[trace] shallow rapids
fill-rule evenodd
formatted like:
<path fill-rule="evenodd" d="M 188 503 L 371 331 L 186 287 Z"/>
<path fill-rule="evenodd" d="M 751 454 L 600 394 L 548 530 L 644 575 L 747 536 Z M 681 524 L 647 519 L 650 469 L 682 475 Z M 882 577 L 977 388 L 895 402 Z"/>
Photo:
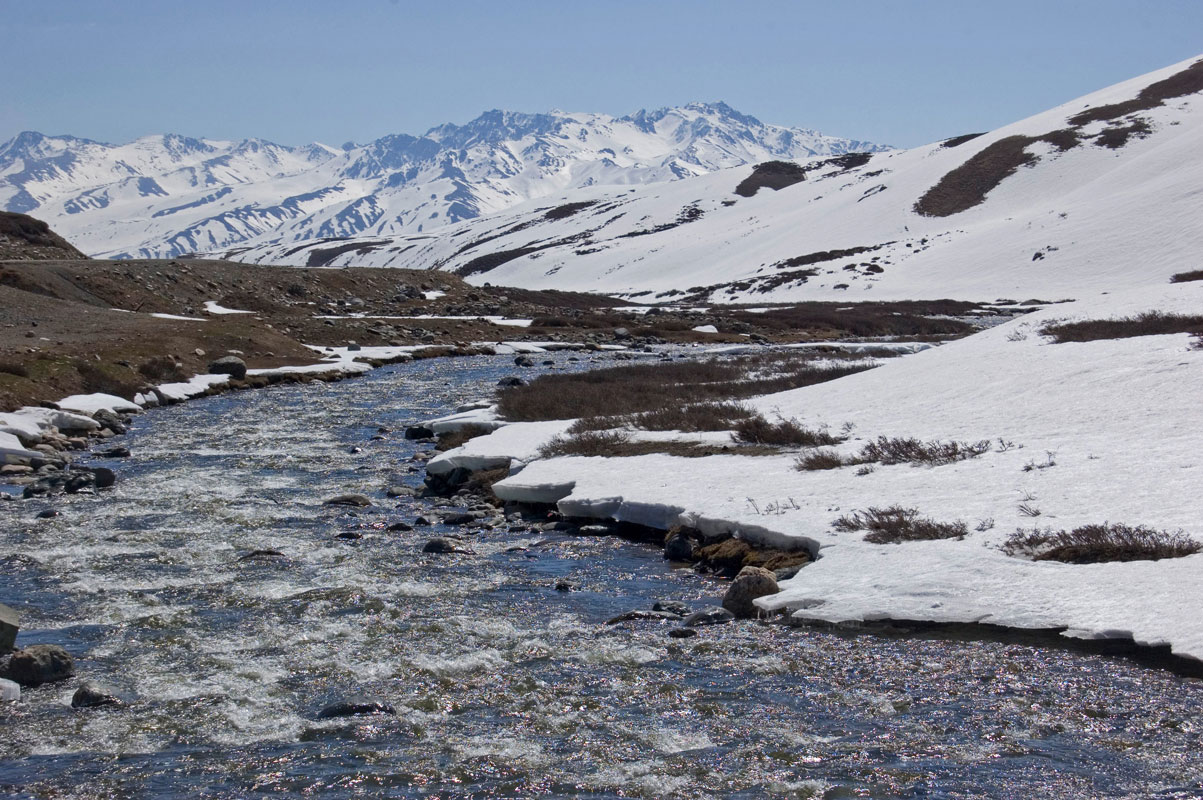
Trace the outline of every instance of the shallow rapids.
<path fill-rule="evenodd" d="M 1117 658 L 1013 644 L 855 635 L 747 621 L 704 628 L 692 639 L 668 639 L 668 626 L 647 620 L 606 627 L 606 618 L 669 598 L 699 607 L 717 602 L 724 584 L 666 564 L 653 546 L 612 538 L 498 529 L 468 536 L 473 554 L 424 554 L 421 546 L 434 535 L 466 532 L 437 525 L 390 533 L 387 525 L 433 514 L 429 500 L 386 498 L 386 486 L 421 485 L 420 445 L 403 439 L 404 424 L 450 411 L 460 402 L 485 395 L 515 367 L 507 356 L 400 364 L 345 383 L 284 386 L 211 398 L 145 413 L 124 439 L 134 457 L 102 464 L 118 470 L 118 486 L 100 495 L 0 503 L 0 600 L 23 611 L 20 644 L 59 643 L 76 657 L 76 679 L 26 690 L 21 703 L 0 705 L 0 798 L 415 797 L 801 797 L 950 798 L 1203 797 L 1203 684 Z M 397 714 L 317 720 L 320 709 L 339 700 L 388 703 Z M 82 681 L 95 682 L 125 700 L 123 706 L 73 710 L 69 698 Z M 350 492 L 368 494 L 377 505 L 363 509 L 322 505 L 327 497 Z M 257 550 L 277 550 L 285 557 L 240 559 Z M 62 511 L 55 519 L 34 519 L 48 506 Z"/>

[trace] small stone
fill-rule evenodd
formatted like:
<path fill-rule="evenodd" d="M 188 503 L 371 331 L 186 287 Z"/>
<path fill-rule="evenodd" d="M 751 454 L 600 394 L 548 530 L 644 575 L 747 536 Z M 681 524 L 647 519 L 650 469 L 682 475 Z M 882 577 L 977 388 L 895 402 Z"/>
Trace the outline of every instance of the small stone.
<path fill-rule="evenodd" d="M 56 517 L 60 515 L 60 511 L 53 509 L 47 509 L 38 513 L 36 516 L 37 519 L 48 519 Z"/>
<path fill-rule="evenodd" d="M 43 644 L 29 646 L 14 653 L 8 662 L 6 673 L 2 676 L 15 681 L 23 686 L 35 686 L 68 678 L 73 674 L 73 660 L 69 653 L 60 646 Z"/>
<path fill-rule="evenodd" d="M 731 612 L 724 608 L 715 606 L 711 606 L 695 612 L 684 619 L 682 625 L 686 627 L 694 627 L 706 625 L 723 624 L 731 621 L 736 617 Z"/>
<path fill-rule="evenodd" d="M 515 358 L 514 362 L 516 366 L 525 367 L 532 367 L 535 365 L 533 360 L 527 356 L 523 355 Z"/>
<path fill-rule="evenodd" d="M 753 602 L 757 598 L 774 594 L 779 591 L 774 573 L 761 567 L 744 566 L 727 589 L 722 602 L 723 607 L 739 618 L 755 618 L 759 610 Z"/>
<path fill-rule="evenodd" d="M 412 497 L 416 492 L 414 488 L 407 486 L 391 486 L 386 491 L 386 495 L 391 498 L 404 497 Z"/>
<path fill-rule="evenodd" d="M 347 345 L 347 351 L 361 351 L 361 346 L 354 341 L 349 341 Z"/>
<path fill-rule="evenodd" d="M 413 425 L 406 428 L 404 436 L 408 440 L 413 440 L 428 439 L 434 437 L 434 432 L 430 427 L 422 425 Z"/>
<path fill-rule="evenodd" d="M 563 592 L 568 592 L 578 589 L 577 585 L 567 580 L 558 580 L 554 587 L 556 591 Z"/>
<path fill-rule="evenodd" d="M 684 627 L 672 629 L 668 633 L 668 637 L 681 639 L 686 638 L 690 638 L 698 635 L 697 629 Z"/>
<path fill-rule="evenodd" d="M 363 538 L 363 533 L 356 531 L 344 531 L 337 534 L 336 538 L 346 540 L 357 540 Z"/>
<path fill-rule="evenodd" d="M 428 519 L 422 516 L 419 516 L 415 518 L 413 525 L 416 527 L 419 526 L 428 526 L 432 523 Z"/>
<path fill-rule="evenodd" d="M 497 382 L 497 386 L 501 388 L 507 388 L 518 387 L 526 385 L 526 381 L 517 376 L 509 376 L 501 379 Z"/>
<path fill-rule="evenodd" d="M 388 526 L 387 530 L 391 532 L 407 532 L 413 530 L 413 526 L 403 521 L 398 521 Z"/>
<path fill-rule="evenodd" d="M 128 447 L 122 445 L 95 452 L 97 456 L 103 458 L 125 458 L 130 456 L 131 452 Z"/>
<path fill-rule="evenodd" d="M 323 504 L 330 505 L 342 505 L 363 507 L 372 505 L 372 501 L 364 495 L 360 494 L 343 494 L 325 500 Z"/>
<path fill-rule="evenodd" d="M 118 705 L 122 702 L 113 695 L 103 691 L 94 685 L 86 683 L 79 688 L 72 697 L 71 704 L 73 708 L 87 708 L 108 705 Z"/>

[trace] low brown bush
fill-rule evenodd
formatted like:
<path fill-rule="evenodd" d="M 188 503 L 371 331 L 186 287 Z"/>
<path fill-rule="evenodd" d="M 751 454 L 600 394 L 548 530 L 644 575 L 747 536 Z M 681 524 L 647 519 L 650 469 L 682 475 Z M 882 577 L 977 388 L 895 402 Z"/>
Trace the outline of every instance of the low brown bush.
<path fill-rule="evenodd" d="M 138 372 L 149 380 L 168 382 L 182 381 L 186 378 L 181 365 L 173 358 L 169 356 L 155 356 L 139 365 Z"/>
<path fill-rule="evenodd" d="M 1153 310 L 1134 316 L 1108 320 L 1089 320 L 1046 324 L 1040 330 L 1041 334 L 1052 337 L 1056 343 L 1079 342 L 1181 333 L 1203 335 L 1203 315 L 1168 314 Z"/>
<path fill-rule="evenodd" d="M 104 393 L 118 396 L 131 401 L 142 386 L 141 381 L 136 379 L 133 373 L 124 371 L 121 367 L 99 364 L 79 359 L 74 365 L 81 379 L 85 393 Z"/>
<path fill-rule="evenodd" d="M 833 450 L 822 450 L 799 457 L 795 463 L 795 469 L 802 471 L 815 471 L 835 469 L 851 464 Z"/>
<path fill-rule="evenodd" d="M 1172 283 L 1190 282 L 1203 280 L 1203 270 L 1193 270 L 1174 274 L 1171 278 Z"/>
<path fill-rule="evenodd" d="M 470 424 L 455 430 L 440 434 L 437 436 L 436 450 L 445 451 L 453 449 L 462 445 L 471 439 L 491 433 L 492 429 L 480 425 Z"/>
<path fill-rule="evenodd" d="M 783 419 L 773 422 L 759 415 L 755 415 L 740 421 L 734 427 L 733 439 L 740 442 L 791 447 L 813 447 L 834 445 L 843 440 L 823 430 L 808 429 L 794 419 Z"/>
<path fill-rule="evenodd" d="M 632 365 L 579 373 L 542 375 L 524 386 L 506 387 L 498 395 L 500 413 L 507 420 L 526 421 L 591 417 L 613 417 L 651 412 L 668 414 L 663 410 L 704 403 L 718 403 L 812 385 L 873 368 L 876 362 L 866 360 L 831 366 L 812 363 L 812 357 L 802 354 L 774 354 L 770 356 L 749 356 L 736 359 Z"/>
<path fill-rule="evenodd" d="M 836 530 L 845 531 L 867 530 L 865 541 L 881 544 L 956 538 L 964 537 L 969 532 L 965 522 L 942 523 L 919 516 L 918 509 L 895 506 L 884 508 L 870 508 L 842 516 L 833 521 L 832 525 Z"/>
<path fill-rule="evenodd" d="M 29 371 L 25 365 L 14 361 L 0 361 L 0 373 L 4 373 L 26 378 L 29 378 Z"/>
<path fill-rule="evenodd" d="M 982 455 L 992 449 L 989 439 L 971 443 L 953 441 L 943 442 L 934 440 L 926 442 L 912 437 L 892 437 L 881 436 L 863 446 L 856 463 L 879 463 L 887 465 L 909 463 L 933 466 L 948 464 Z"/>
<path fill-rule="evenodd" d="M 1203 550 L 1203 544 L 1178 531 L 1173 533 L 1144 526 L 1133 526 L 1117 523 L 1104 523 L 1081 526 L 1070 531 L 1047 529 L 1018 529 L 1001 548 L 1007 555 L 1026 557 L 1039 561 L 1050 560 L 1076 564 L 1154 560 L 1192 555 Z"/>

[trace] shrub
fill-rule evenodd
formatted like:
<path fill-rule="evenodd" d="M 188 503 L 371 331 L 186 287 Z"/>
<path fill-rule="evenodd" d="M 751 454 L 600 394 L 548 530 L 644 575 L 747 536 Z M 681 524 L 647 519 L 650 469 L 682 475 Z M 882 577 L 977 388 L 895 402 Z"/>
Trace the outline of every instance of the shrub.
<path fill-rule="evenodd" d="M 138 372 L 150 380 L 174 382 L 185 380 L 185 375 L 180 364 L 173 358 L 169 356 L 155 356 L 138 366 Z"/>
<path fill-rule="evenodd" d="M 22 364 L 18 362 L 8 361 L 0 361 L 0 373 L 5 373 L 21 377 L 28 378 L 29 374 L 28 369 Z"/>
<path fill-rule="evenodd" d="M 802 471 L 814 471 L 835 469 L 849 464 L 836 451 L 821 450 L 800 457 L 795 463 L 795 469 Z"/>
<path fill-rule="evenodd" d="M 456 430 L 440 434 L 437 439 L 436 450 L 445 451 L 453 449 L 462 445 L 472 439 L 493 432 L 490 428 L 480 425 L 470 424 Z"/>
<path fill-rule="evenodd" d="M 1062 530 L 1054 532 L 1051 528 L 1026 530 L 1018 528 L 1001 548 L 1008 555 L 1026 557 L 1036 561 L 1050 560 L 1075 564 L 1085 564 L 1173 558 L 1195 554 L 1203 550 L 1203 545 L 1180 532 L 1171 533 L 1144 526 L 1132 526 L 1115 522 L 1082 526 L 1069 531 Z"/>
<path fill-rule="evenodd" d="M 1185 272 L 1177 273 L 1170 277 L 1172 283 L 1190 282 L 1203 280 L 1203 270 L 1194 270 Z"/>
<path fill-rule="evenodd" d="M 833 521 L 832 526 L 838 531 L 850 531 L 865 530 L 869 532 L 865 537 L 865 541 L 881 544 L 931 540 L 964 537 L 968 532 L 965 522 L 941 523 L 919 516 L 918 509 L 895 506 L 884 508 L 871 508 L 845 515 Z"/>
<path fill-rule="evenodd" d="M 585 431 L 568 437 L 556 436 L 539 449 L 539 457 L 550 458 L 560 456 L 611 456 L 616 446 L 629 443 L 629 435 L 620 431 Z"/>
<path fill-rule="evenodd" d="M 525 386 L 507 387 L 498 393 L 499 409 L 504 418 L 514 421 L 565 419 L 577 417 L 606 417 L 650 413 L 649 424 L 674 417 L 666 409 L 705 403 L 718 403 L 812 385 L 873 368 L 877 363 L 863 360 L 834 366 L 816 365 L 808 354 L 774 354 L 723 360 L 630 365 L 578 373 L 541 375 Z"/>
<path fill-rule="evenodd" d="M 780 419 L 776 422 L 771 422 L 758 414 L 742 420 L 735 425 L 733 437 L 736 441 L 748 443 L 800 447 L 812 447 L 834 445 L 843 440 L 823 430 L 812 430 L 803 426 L 794 419 Z"/>
<path fill-rule="evenodd" d="M 1040 329 L 1041 334 L 1052 337 L 1056 343 L 1079 342 L 1181 333 L 1203 335 L 1203 315 L 1168 314 L 1157 311 L 1152 311 L 1133 316 L 1109 320 L 1088 320 L 1064 323 L 1049 323 Z"/>
<path fill-rule="evenodd" d="M 122 375 L 117 367 L 80 360 L 73 365 L 81 378 L 84 391 L 89 394 L 95 392 L 115 395 L 130 400 L 137 394 L 140 384 L 130 378 L 133 376 Z"/>
<path fill-rule="evenodd" d="M 922 464 L 932 466 L 947 464 L 979 456 L 991 449 L 990 440 L 981 440 L 975 443 L 957 442 L 924 441 L 910 437 L 905 438 L 881 436 L 863 447 L 858 459 L 862 462 L 875 462 L 888 465 L 902 463 Z"/>

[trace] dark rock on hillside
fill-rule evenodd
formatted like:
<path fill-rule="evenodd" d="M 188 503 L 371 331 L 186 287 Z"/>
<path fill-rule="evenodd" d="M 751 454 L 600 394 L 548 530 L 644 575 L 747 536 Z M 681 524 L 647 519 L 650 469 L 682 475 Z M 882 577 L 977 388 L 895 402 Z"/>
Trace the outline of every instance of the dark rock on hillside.
<path fill-rule="evenodd" d="M 247 365 L 242 359 L 235 356 L 226 356 L 212 361 L 208 366 L 208 370 L 209 374 L 221 374 L 228 375 L 236 379 L 241 380 L 246 377 L 247 369 Z"/>

